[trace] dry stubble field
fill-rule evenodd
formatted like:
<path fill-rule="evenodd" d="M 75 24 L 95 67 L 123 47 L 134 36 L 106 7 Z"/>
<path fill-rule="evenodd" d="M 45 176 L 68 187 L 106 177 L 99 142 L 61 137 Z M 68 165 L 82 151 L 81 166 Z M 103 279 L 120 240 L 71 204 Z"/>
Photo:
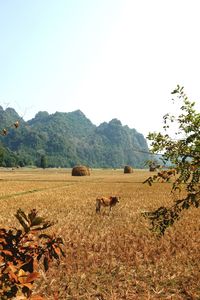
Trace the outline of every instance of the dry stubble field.
<path fill-rule="evenodd" d="M 100 300 L 143 299 L 200 299 L 200 209 L 191 209 L 171 228 L 167 230 L 165 236 L 159 239 L 149 231 L 147 221 L 140 216 L 142 211 L 153 209 L 163 205 L 171 205 L 170 183 L 157 183 L 150 187 L 141 183 L 151 174 L 147 171 L 136 170 L 131 174 L 124 174 L 122 170 L 92 170 L 91 176 L 79 177 L 71 177 L 71 170 L 62 169 L 42 170 L 16 169 L 18 170 L 0 170 L 0 180 L 1 184 L 0 195 L 1 208 L 0 219 L 0 226 L 19 226 L 13 217 L 18 207 L 27 212 L 33 208 L 37 208 L 41 215 L 57 223 L 47 232 L 54 232 L 62 237 L 65 243 L 66 258 L 62 260 L 60 265 L 53 264 L 45 275 L 41 270 L 41 277 L 35 284 L 35 292 L 42 294 L 48 299 L 54 299 L 54 295 L 58 294 L 58 299 L 75 300 L 83 299 Z M 95 198 L 101 195 L 116 195 L 121 197 L 120 202 L 109 215 L 106 209 L 98 216 L 95 212 Z"/>

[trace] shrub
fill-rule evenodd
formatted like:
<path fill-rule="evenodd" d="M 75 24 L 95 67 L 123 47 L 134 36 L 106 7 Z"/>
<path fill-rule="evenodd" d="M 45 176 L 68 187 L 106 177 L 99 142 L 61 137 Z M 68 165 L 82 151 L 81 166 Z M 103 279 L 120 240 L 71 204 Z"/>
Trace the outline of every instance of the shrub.
<path fill-rule="evenodd" d="M 43 233 L 40 232 L 54 224 L 39 216 L 37 211 L 34 209 L 27 215 L 19 208 L 15 216 L 22 226 L 22 229 L 18 229 L 14 228 L 10 229 L 0 228 L 0 299 L 14 299 L 14 297 L 21 299 L 22 296 L 26 296 L 29 299 L 33 299 L 32 294 L 34 281 L 39 277 L 39 263 L 41 260 L 45 271 L 47 271 L 49 267 L 49 262 L 56 259 L 59 263 L 61 256 L 66 256 L 62 248 L 63 242 L 61 238 Z M 43 299 L 41 296 L 36 299 Z"/>

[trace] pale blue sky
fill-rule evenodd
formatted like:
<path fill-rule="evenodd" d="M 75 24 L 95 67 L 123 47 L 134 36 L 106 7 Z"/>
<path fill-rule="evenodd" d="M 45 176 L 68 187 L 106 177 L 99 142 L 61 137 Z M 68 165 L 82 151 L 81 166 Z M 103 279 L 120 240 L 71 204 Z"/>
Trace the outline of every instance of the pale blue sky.
<path fill-rule="evenodd" d="M 57 111 L 68 112 L 79 109 L 96 125 L 114 118 L 120 119 L 124 125 L 134 128 L 146 136 L 149 131 L 157 131 L 161 128 L 162 116 L 172 110 L 170 92 L 176 87 L 177 83 L 184 86 L 189 96 L 200 106 L 200 45 L 199 36 L 200 20 L 199 16 L 200 6 L 199 0 L 171 0 L 165 1 L 155 0 L 24 0 L 0 0 L 0 105 L 14 107 L 19 114 L 26 120 L 30 119 L 39 111 L 47 111 L 52 114 Z"/>

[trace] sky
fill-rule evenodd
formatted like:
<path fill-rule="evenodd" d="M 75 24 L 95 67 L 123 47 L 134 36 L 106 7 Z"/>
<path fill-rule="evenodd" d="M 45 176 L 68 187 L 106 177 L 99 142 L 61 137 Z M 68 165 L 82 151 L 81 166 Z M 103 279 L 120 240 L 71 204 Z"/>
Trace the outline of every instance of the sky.
<path fill-rule="evenodd" d="M 79 109 L 96 125 L 117 118 L 125 125 L 135 129 L 146 137 L 150 131 L 159 131 L 162 127 L 162 116 L 168 112 L 172 113 L 178 109 L 171 101 L 172 97 L 171 92 L 178 84 L 184 87 L 189 99 L 196 102 L 196 109 L 200 109 L 200 40 L 199 36 L 200 20 L 199 16 L 200 6 L 199 0 L 79 0 L 0 0 L 0 104 L 4 109 L 12 106 L 25 121 L 34 117 L 37 112 L 46 111 L 52 114 L 56 112 L 69 112 Z"/>

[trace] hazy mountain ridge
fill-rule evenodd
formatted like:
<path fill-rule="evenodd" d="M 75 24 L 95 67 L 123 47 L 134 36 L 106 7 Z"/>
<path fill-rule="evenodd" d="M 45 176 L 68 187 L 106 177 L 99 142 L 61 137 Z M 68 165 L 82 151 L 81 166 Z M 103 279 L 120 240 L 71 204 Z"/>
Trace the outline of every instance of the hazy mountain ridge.
<path fill-rule="evenodd" d="M 36 114 L 34 118 L 26 122 L 18 115 L 14 109 L 10 108 L 4 109 L 0 107 L 1 128 L 7 127 L 17 120 L 21 121 L 18 129 L 11 128 L 6 136 L 0 138 L 3 145 L 12 151 L 13 157 L 16 157 L 16 163 L 23 165 L 40 165 L 41 156 L 46 156 L 47 166 L 52 167 L 71 167 L 77 164 L 85 164 L 92 167 L 121 167 L 127 164 L 137 167 L 144 167 L 144 162 L 149 158 L 148 154 L 141 152 L 144 151 L 148 152 L 148 148 L 147 143 L 143 135 L 134 129 L 130 129 L 127 125 L 123 127 L 119 120 L 114 119 L 109 122 L 104 122 L 98 126 L 94 125 L 80 110 L 66 113 L 58 112 L 51 114 L 45 111 L 41 111 Z M 2 155 L 0 157 L 0 164 L 2 165 L 4 159 Z"/>

